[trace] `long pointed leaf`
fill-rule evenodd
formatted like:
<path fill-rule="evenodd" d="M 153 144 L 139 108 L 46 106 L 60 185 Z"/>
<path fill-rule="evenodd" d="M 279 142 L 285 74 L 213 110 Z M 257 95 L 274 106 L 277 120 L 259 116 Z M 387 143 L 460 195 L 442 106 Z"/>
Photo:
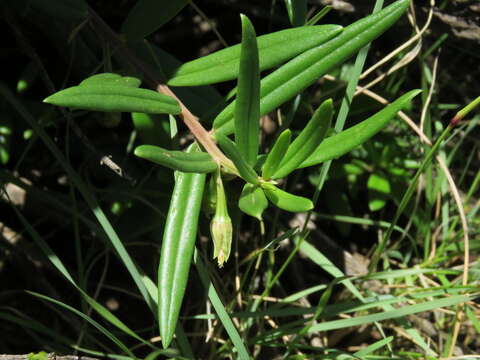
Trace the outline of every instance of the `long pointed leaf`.
<path fill-rule="evenodd" d="M 255 166 L 257 158 L 259 142 L 260 97 L 259 93 L 260 83 L 260 78 L 258 52 L 255 31 L 251 23 L 246 16 L 241 15 L 242 27 L 242 41 L 239 72 L 237 100 L 235 108 L 235 141 L 240 152 L 250 166 Z"/>
<path fill-rule="evenodd" d="M 302 168 L 318 164 L 325 161 L 341 156 L 363 143 L 385 127 L 388 123 L 396 114 L 399 111 L 409 103 L 411 99 L 420 93 L 420 90 L 412 90 L 399 98 L 391 104 L 374 115 L 358 124 L 336 135 L 325 139 L 317 148 L 314 153 L 305 160 L 300 166 Z"/>
<path fill-rule="evenodd" d="M 66 309 L 85 320 L 106 336 L 128 355 L 134 358 L 134 355 L 123 342 L 119 339 L 113 334 L 93 319 L 74 308 L 66 304 L 45 295 L 31 291 L 25 291 L 28 293 L 39 298 L 50 302 L 60 306 Z"/>
<path fill-rule="evenodd" d="M 198 222 L 206 175 L 202 174 L 191 174 L 178 172 L 168 214 L 164 232 L 158 274 L 158 314 L 160 334 L 163 346 L 168 347 L 173 338 L 181 306 L 187 283 L 197 230 Z"/>
<path fill-rule="evenodd" d="M 163 113 L 176 114 L 180 113 L 181 109 L 178 103 L 175 99 L 152 90 L 138 88 L 125 86 L 118 86 L 108 83 L 104 85 L 75 86 L 60 91 L 44 99 L 45 103 L 61 106 L 87 110 L 111 112 L 135 112 L 159 114 Z"/>
<path fill-rule="evenodd" d="M 198 152 L 189 153 L 181 151 L 171 151 L 157 146 L 147 145 L 141 145 L 135 149 L 134 154 L 139 157 L 172 169 L 184 172 L 193 173 L 209 173 L 214 171 L 218 168 L 217 164 L 208 153 Z"/>
<path fill-rule="evenodd" d="M 298 55 L 305 51 L 321 44 L 336 36 L 342 31 L 342 27 L 337 25 L 320 25 L 322 26 L 302 27 L 280 31 L 265 35 L 259 36 L 257 39 L 259 51 L 259 66 L 262 71 L 276 66 Z M 206 85 L 234 79 L 238 76 L 238 69 L 240 58 L 240 46 L 242 45 L 238 44 L 186 63 L 179 67 L 167 83 L 172 86 L 183 86 Z"/>
<path fill-rule="evenodd" d="M 260 116 L 264 115 L 273 110 L 299 93 L 329 71 L 342 63 L 389 28 L 406 10 L 411 0 L 399 0 L 382 10 L 362 19 L 345 28 L 341 34 L 327 42 L 303 53 L 290 61 L 266 77 L 261 82 L 261 95 Z M 214 127 L 217 133 L 230 134 L 233 130 L 233 126 L 230 122 L 233 117 L 234 101 L 218 115 L 214 122 Z"/>

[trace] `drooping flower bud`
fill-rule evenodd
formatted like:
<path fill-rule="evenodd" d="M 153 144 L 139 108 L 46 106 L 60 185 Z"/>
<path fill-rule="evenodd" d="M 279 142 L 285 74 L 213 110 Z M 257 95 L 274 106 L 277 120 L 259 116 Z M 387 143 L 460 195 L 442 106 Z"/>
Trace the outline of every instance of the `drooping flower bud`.
<path fill-rule="evenodd" d="M 211 222 L 210 230 L 214 244 L 214 254 L 213 258 L 217 259 L 219 267 L 223 267 L 223 265 L 228 259 L 230 254 L 233 231 L 231 218 L 229 217 L 225 192 L 221 178 L 220 171 L 216 171 L 214 176 L 216 184 L 216 207 L 215 214 Z"/>

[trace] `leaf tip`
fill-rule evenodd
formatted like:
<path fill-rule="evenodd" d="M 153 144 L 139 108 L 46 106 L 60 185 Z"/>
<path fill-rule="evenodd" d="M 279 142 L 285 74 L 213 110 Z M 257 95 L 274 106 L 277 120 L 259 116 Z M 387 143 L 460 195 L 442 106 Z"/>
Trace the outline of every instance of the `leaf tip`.
<path fill-rule="evenodd" d="M 52 98 L 54 98 L 54 95 L 51 95 L 41 101 L 44 103 L 51 104 L 52 104 L 53 106 L 54 102 L 52 102 Z"/>

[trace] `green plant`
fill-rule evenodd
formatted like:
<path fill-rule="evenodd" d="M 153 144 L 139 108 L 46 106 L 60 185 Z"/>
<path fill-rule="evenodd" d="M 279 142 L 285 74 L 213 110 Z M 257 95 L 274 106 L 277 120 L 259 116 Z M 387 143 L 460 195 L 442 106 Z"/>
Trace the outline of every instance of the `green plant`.
<path fill-rule="evenodd" d="M 472 299 L 466 283 L 456 284 L 450 277 L 460 275 L 457 269 L 435 271 L 432 261 L 409 269 L 408 256 L 389 242 L 394 230 L 409 238 L 415 252 L 419 246 L 398 220 L 407 213 L 416 183 L 429 169 L 456 119 L 424 157 L 409 153 L 419 168 L 412 181 L 410 168 L 402 166 L 405 155 L 389 139 L 368 140 L 387 126 L 400 110 L 410 105 L 419 90 L 407 91 L 399 96 L 398 86 L 389 84 L 388 96 L 395 100 L 367 118 L 343 130 L 369 44 L 393 25 L 405 12 L 411 1 L 399 0 L 380 11 L 383 1 L 376 1 L 376 12 L 344 28 L 337 25 L 314 25 L 329 9 L 325 8 L 307 20 L 307 1 L 284 1 L 292 28 L 257 37 L 251 21 L 241 14 L 241 43 L 183 64 L 144 38 L 175 17 L 189 2 L 164 3 L 153 0 L 139 0 L 122 25 L 123 39 L 114 34 L 83 1 L 69 0 L 73 5 L 59 8 L 64 18 L 77 24 L 71 36 L 83 31 L 86 20 L 102 37 L 103 62 L 89 62 L 88 76 L 76 86 L 52 92 L 43 102 L 56 105 L 71 126 L 85 119 L 106 128 L 117 127 L 121 119 L 132 119 L 132 135 L 124 153 L 136 155 L 132 162 L 145 170 L 148 161 L 157 165 L 142 173 L 140 183 L 132 188 L 116 184 L 110 189 L 95 190 L 95 182 L 74 167 L 68 134 L 64 152 L 49 136 L 56 112 L 47 104 L 36 104 L 46 115 L 36 122 L 37 109 L 27 105 L 0 83 L 0 94 L 26 121 L 34 136 L 29 146 L 40 138 L 68 177 L 70 208 L 45 191 L 47 203 L 68 213 L 75 230 L 75 247 L 78 272 L 73 277 L 34 224 L 30 223 L 18 208 L 13 208 L 22 225 L 51 263 L 81 296 L 82 311 L 35 290 L 28 293 L 81 319 L 81 329 L 87 328 L 85 342 L 59 335 L 58 342 L 86 353 L 101 355 L 83 344 L 102 349 L 109 357 L 118 355 L 96 336 L 100 332 L 132 360 L 139 345 L 149 351 L 148 360 L 160 356 L 196 358 L 181 319 L 196 319 L 220 322 L 229 338 L 209 353 L 210 357 L 238 355 L 242 359 L 250 358 L 259 347 L 274 348 L 285 358 L 305 357 L 323 351 L 319 358 L 366 358 L 378 350 L 390 357 L 400 354 L 391 349 L 393 338 L 386 335 L 380 321 L 393 319 L 426 355 L 436 354 L 415 327 L 400 317 L 466 302 Z M 387 228 L 373 254 L 368 276 L 350 278 L 318 250 L 306 227 L 311 215 L 335 220 L 335 225 L 350 223 Z M 157 326 L 141 331 L 123 322 L 86 290 L 96 265 L 111 245 L 134 281 Z M 299 252 L 335 278 L 330 284 L 320 284 L 279 298 L 278 304 L 264 305 L 276 286 L 284 293 L 279 280 Z M 308 337 L 319 331 L 329 331 L 373 323 L 383 338 L 350 355 L 327 347 L 311 346 Z M 181 311 L 189 280 L 192 260 L 215 314 Z M 156 283 L 149 278 L 153 270 L 132 257 L 129 240 L 141 238 L 147 234 L 155 236 L 154 246 L 161 247 Z M 419 283 L 430 274 L 441 286 L 384 297 L 374 290 L 357 288 L 356 282 L 375 280 L 388 285 Z M 247 249 L 234 248 L 239 235 L 259 239 L 252 252 L 235 263 L 235 299 L 218 294 L 216 285 L 232 274 L 232 256 Z M 400 204 L 391 222 L 353 216 L 347 199 L 367 190 L 369 211 L 378 213 L 390 210 L 389 200 Z M 316 96 L 310 87 L 326 74 L 349 73 L 346 96 L 340 81 L 328 96 Z M 108 244 L 99 256 L 91 248 L 85 253 L 80 244 L 82 225 Z M 38 322 L 0 307 L 0 318 L 34 329 L 36 333 L 49 334 Z M 0 135 L 0 161 L 7 163 L 10 155 L 11 122 L 3 119 Z M 328 304 L 339 283 L 357 300 Z M 300 230 L 278 220 L 304 212 L 309 212 Z M 283 239 L 290 239 L 290 254 L 278 265 L 277 246 Z M 53 16 L 58 10 L 52 5 L 33 0 L 29 6 Z M 326 207 L 317 200 L 326 180 L 327 206 L 332 205 L 332 215 L 319 214 Z M 2 169 L 0 179 L 27 188 L 27 184 Z M 264 131 L 260 118 L 268 117 L 278 123 L 273 133 Z M 226 96 L 221 96 L 212 85 L 222 82 L 234 86 Z M 329 163 L 355 149 L 353 163 Z M 319 303 L 302 308 L 294 302 L 309 295 Z M 441 245 L 451 259 L 460 252 L 447 241 Z M 203 261 L 205 249 L 210 250 L 220 269 Z M 157 335 L 159 329 L 163 349 L 145 336 Z M 361 314 L 333 321 L 330 316 L 349 313 Z M 196 239 L 207 237 L 213 241 L 195 248 Z M 154 216 L 138 208 L 137 201 L 154 210 Z M 262 322 L 264 318 L 276 321 L 270 331 Z M 256 288 L 252 279 L 264 280 L 264 290 Z M 391 258 L 400 261 L 399 269 L 391 270 Z M 337 187 L 333 180 L 343 176 L 349 179 Z M 346 61 L 359 52 L 353 68 Z M 269 264 L 264 274 L 258 265 L 264 260 Z M 34 78 L 28 66 L 22 78 Z M 381 312 L 365 315 L 365 310 L 381 308 Z M 98 222 L 84 215 L 89 208 Z M 78 202 L 77 192 L 85 199 L 86 207 Z M 343 98 L 336 117 L 337 97 Z M 475 319 L 473 306 L 465 314 Z M 306 173 L 315 189 L 305 184 Z M 247 299 L 242 299 L 242 289 L 248 289 Z M 22 81 L 19 92 L 29 91 Z M 431 199 L 440 190 L 431 188 Z M 377 266 L 389 271 L 375 273 Z M 84 50 L 81 61 L 91 53 Z M 394 190 L 393 180 L 402 185 Z M 428 207 L 421 215 L 428 219 Z M 449 225 L 454 230 L 458 218 Z M 207 339 L 218 335 L 209 331 Z M 36 74 L 43 73 L 36 63 Z M 124 233 L 123 226 L 134 230 Z M 183 123 L 190 131 L 182 131 Z M 318 174 L 314 167 L 321 164 Z"/>
<path fill-rule="evenodd" d="M 280 135 L 270 152 L 259 156 L 259 116 L 268 113 L 298 94 L 326 72 L 340 64 L 381 34 L 401 16 L 409 4 L 409 0 L 399 0 L 385 9 L 343 29 L 333 26 L 320 27 L 314 43 L 309 36 L 305 42 L 297 41 L 303 46 L 288 52 L 281 49 L 290 37 L 297 35 L 298 28 L 257 39 L 252 24 L 242 15 L 242 44 L 218 52 L 183 65 L 170 77 L 166 84 L 187 86 L 210 84 L 238 77 L 236 99 L 215 117 L 212 135 L 206 133 L 194 118 L 190 129 L 205 153 L 199 149 L 184 153 L 174 152 L 151 145 L 139 146 L 134 152 L 138 156 L 180 172 L 176 176 L 176 186 L 173 194 L 162 244 L 158 282 L 159 296 L 158 315 L 163 345 L 167 348 L 173 338 L 184 293 L 197 230 L 197 224 L 205 180 L 205 173 L 214 172 L 216 208 L 212 223 L 212 234 L 215 244 L 215 254 L 221 267 L 229 258 L 232 232 L 222 184 L 222 172 L 238 176 L 246 182 L 239 200 L 240 209 L 260 220 L 268 200 L 280 209 L 293 212 L 310 211 L 315 206 L 309 199 L 289 193 L 277 187 L 278 180 L 286 177 L 296 169 L 317 164 L 344 154 L 368 139 L 386 125 L 391 118 L 419 92 L 414 91 L 404 95 L 370 119 L 323 141 L 330 127 L 333 110 L 332 101 L 328 100 L 321 104 L 300 134 L 290 144 L 291 132 L 287 129 Z M 45 99 L 46 103 L 78 109 L 106 111 L 179 114 L 182 109 L 174 97 L 169 97 L 150 90 L 139 89 L 140 80 L 107 73 L 92 76 L 75 87 L 63 90 Z M 260 71 L 284 62 L 292 59 L 260 81 Z M 235 143 L 225 136 L 234 132 Z M 215 139 L 226 155 L 222 154 L 215 144 Z M 261 169 L 261 176 L 254 169 Z"/>

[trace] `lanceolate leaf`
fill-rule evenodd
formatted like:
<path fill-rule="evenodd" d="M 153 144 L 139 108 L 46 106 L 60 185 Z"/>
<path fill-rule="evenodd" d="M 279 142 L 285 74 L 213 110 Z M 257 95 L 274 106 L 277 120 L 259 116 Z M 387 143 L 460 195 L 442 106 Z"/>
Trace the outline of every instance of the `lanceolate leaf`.
<path fill-rule="evenodd" d="M 260 116 L 264 115 L 273 110 L 299 93 L 329 71 L 345 61 L 366 45 L 386 31 L 406 10 L 410 0 L 399 0 L 378 12 L 360 20 L 345 28 L 341 34 L 325 43 L 301 54 L 284 65 L 266 77 L 261 82 L 261 95 Z M 217 133 L 229 134 L 233 129 L 229 123 L 232 119 L 235 102 L 232 102 L 218 115 L 214 122 L 214 127 Z"/>
<path fill-rule="evenodd" d="M 277 207 L 287 211 L 294 212 L 303 212 L 311 210 L 314 206 L 311 200 L 306 198 L 294 195 L 284 191 L 278 188 L 272 184 L 264 183 L 262 187 L 268 199 Z"/>
<path fill-rule="evenodd" d="M 171 151 L 157 146 L 149 145 L 141 145 L 135 149 L 134 154 L 139 157 L 172 169 L 189 173 L 209 173 L 214 171 L 218 168 L 217 164 L 208 153 L 200 152 L 195 152 Z"/>
<path fill-rule="evenodd" d="M 159 0 L 138 0 L 136 4 L 129 14 L 122 26 L 122 32 L 126 34 L 127 38 L 131 40 L 140 40 L 152 33 L 173 18 L 180 10 L 187 5 L 188 0 L 163 1 Z"/>
<path fill-rule="evenodd" d="M 341 31 L 343 27 L 336 25 L 322 25 L 318 26 L 302 27 L 280 31 L 265 35 L 259 36 L 257 39 L 259 52 L 259 64 L 262 71 L 276 66 L 292 58 L 305 51 L 321 44 L 338 35 Z M 240 58 L 240 43 L 209 55 L 186 63 L 179 67 L 167 83 L 173 86 L 190 86 L 211 84 L 234 79 L 238 76 L 238 70 Z"/>
<path fill-rule="evenodd" d="M 385 127 L 388 123 L 396 114 L 399 111 L 410 102 L 413 97 L 420 93 L 420 90 L 413 90 L 402 96 L 382 110 L 366 120 L 336 135 L 325 139 L 317 148 L 312 155 L 307 158 L 299 167 L 303 168 L 321 163 L 325 161 L 330 160 L 345 154 L 354 148 L 360 145 Z"/>
<path fill-rule="evenodd" d="M 160 334 L 163 346 L 168 347 L 173 337 L 186 286 L 195 242 L 206 174 L 189 174 L 178 171 L 164 232 L 158 274 L 158 287 L 159 291 L 158 302 L 158 314 Z"/>
<path fill-rule="evenodd" d="M 111 112 L 132 112 L 177 114 L 181 112 L 181 108 L 175 99 L 151 90 L 124 86 L 108 85 L 77 86 L 68 88 L 60 91 L 46 98 L 44 102 L 55 105 L 87 110 Z"/>
<path fill-rule="evenodd" d="M 219 145 L 226 154 L 235 165 L 241 177 L 246 181 L 253 184 L 259 184 L 258 177 L 254 170 L 252 166 L 249 165 L 240 153 L 235 143 L 225 136 L 220 136 L 217 137 Z"/>
<path fill-rule="evenodd" d="M 270 179 L 273 174 L 277 170 L 285 155 L 287 151 L 290 144 L 291 134 L 291 130 L 287 129 L 280 134 L 270 152 L 269 152 L 265 162 L 262 168 L 262 177 L 266 180 Z"/>
<path fill-rule="evenodd" d="M 254 29 L 251 23 L 246 16 L 241 15 L 242 25 L 242 41 L 239 72 L 237 100 L 235 108 L 235 141 L 240 152 L 250 166 L 254 166 L 257 159 L 259 140 L 259 109 L 260 105 L 259 100 L 259 92 L 260 78 L 258 58 L 258 51 Z"/>
<path fill-rule="evenodd" d="M 322 103 L 306 126 L 299 135 L 288 148 L 287 152 L 282 161 L 278 169 L 272 177 L 274 179 L 281 178 L 286 176 L 297 168 L 304 160 L 310 156 L 323 140 L 330 126 L 333 113 L 333 101 L 330 99 Z"/>
<path fill-rule="evenodd" d="M 134 77 L 122 76 L 118 74 L 112 73 L 99 73 L 101 74 L 96 74 L 88 78 L 83 80 L 78 86 L 102 86 L 107 84 L 109 85 L 116 86 L 114 85 L 121 86 L 133 87 L 138 88 L 141 83 L 140 79 Z"/>
<path fill-rule="evenodd" d="M 264 210 L 268 207 L 268 202 L 264 192 L 261 187 L 251 184 L 245 184 L 240 197 L 239 204 L 239 208 L 245 213 L 260 220 L 262 219 L 262 214 Z"/>

